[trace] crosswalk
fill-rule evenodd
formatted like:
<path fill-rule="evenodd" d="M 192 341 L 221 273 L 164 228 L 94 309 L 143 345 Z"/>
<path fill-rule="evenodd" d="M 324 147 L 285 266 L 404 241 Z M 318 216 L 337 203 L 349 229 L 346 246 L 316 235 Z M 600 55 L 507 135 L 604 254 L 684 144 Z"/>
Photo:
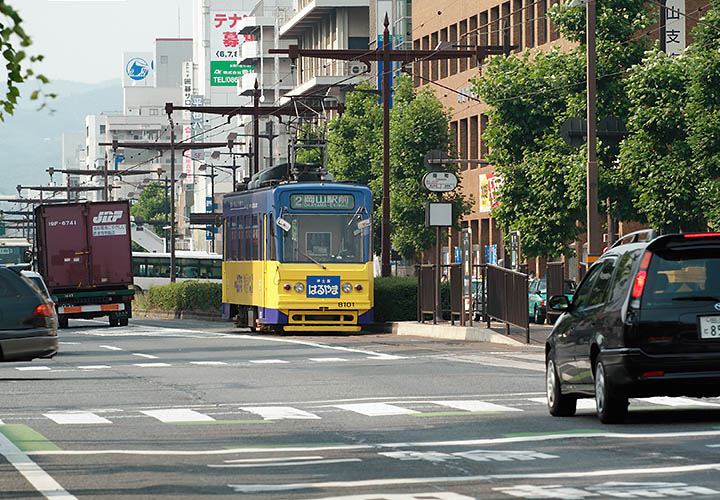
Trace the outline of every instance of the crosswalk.
<path fill-rule="evenodd" d="M 200 405 L 192 407 L 146 408 L 48 411 L 35 416 L 27 415 L 0 414 L 5 425 L 28 419 L 35 420 L 42 419 L 58 425 L 103 425 L 127 422 L 131 419 L 146 418 L 165 424 L 242 423 L 268 422 L 286 420 L 346 419 L 350 416 L 375 418 L 390 417 L 420 417 L 473 416 L 479 418 L 506 413 L 530 411 L 545 411 L 545 397 L 528 397 L 490 401 L 474 399 L 453 400 L 431 399 L 427 400 L 376 402 L 307 403 L 302 407 L 283 405 Z M 657 397 L 631 400 L 631 408 L 655 408 L 659 409 L 684 408 L 720 409 L 720 398 L 708 399 L 694 399 L 686 397 Z M 578 413 L 595 411 L 594 399 L 580 399 L 578 403 Z"/>

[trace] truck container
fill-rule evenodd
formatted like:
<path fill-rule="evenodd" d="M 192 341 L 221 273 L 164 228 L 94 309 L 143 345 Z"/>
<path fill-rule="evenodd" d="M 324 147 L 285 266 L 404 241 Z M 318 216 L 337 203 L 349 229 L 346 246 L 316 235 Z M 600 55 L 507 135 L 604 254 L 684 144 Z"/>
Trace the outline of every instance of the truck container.
<path fill-rule="evenodd" d="M 37 230 L 37 266 L 55 303 L 61 328 L 67 328 L 69 318 L 91 318 L 107 316 L 111 326 L 127 325 L 131 314 L 131 302 L 134 296 L 129 205 L 128 201 L 111 201 L 107 202 L 86 202 L 40 205 L 35 210 L 35 226 Z"/>

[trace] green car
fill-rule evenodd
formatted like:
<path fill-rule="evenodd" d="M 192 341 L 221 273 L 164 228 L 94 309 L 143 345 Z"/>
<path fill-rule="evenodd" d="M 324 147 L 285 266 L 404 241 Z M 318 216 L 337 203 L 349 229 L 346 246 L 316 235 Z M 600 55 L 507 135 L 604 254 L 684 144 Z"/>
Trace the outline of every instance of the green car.
<path fill-rule="evenodd" d="M 530 321 L 539 324 L 544 324 L 547 316 L 546 307 L 546 279 L 534 279 L 529 282 L 528 289 L 528 301 Z M 566 279 L 564 282 L 564 294 L 571 300 L 576 286 L 573 280 Z"/>

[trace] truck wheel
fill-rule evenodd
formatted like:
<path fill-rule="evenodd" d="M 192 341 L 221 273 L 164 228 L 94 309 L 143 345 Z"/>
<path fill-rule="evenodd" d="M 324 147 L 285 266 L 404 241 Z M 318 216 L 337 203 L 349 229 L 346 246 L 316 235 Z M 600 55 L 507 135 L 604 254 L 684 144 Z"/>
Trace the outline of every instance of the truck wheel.
<path fill-rule="evenodd" d="M 119 325 L 122 326 L 128 326 L 129 320 L 130 319 L 126 316 L 124 316 L 119 319 Z"/>
<path fill-rule="evenodd" d="M 64 329 L 68 328 L 69 320 L 67 316 L 63 315 L 59 315 L 58 318 L 58 327 L 62 329 Z"/>
<path fill-rule="evenodd" d="M 117 316 L 118 315 L 112 314 L 109 317 L 109 323 L 111 327 L 117 327 L 119 323 L 119 320 Z"/>

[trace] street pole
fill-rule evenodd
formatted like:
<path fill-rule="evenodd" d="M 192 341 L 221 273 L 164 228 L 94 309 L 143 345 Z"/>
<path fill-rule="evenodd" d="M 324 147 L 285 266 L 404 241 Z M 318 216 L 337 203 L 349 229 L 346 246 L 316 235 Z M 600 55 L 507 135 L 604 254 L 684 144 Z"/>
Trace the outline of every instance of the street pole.
<path fill-rule="evenodd" d="M 596 135 L 596 0 L 588 0 L 586 4 L 586 34 L 587 56 L 587 153 L 586 185 L 587 210 L 587 231 L 588 253 L 586 261 L 589 267 L 600 257 L 602 249 L 602 237 L 600 231 L 600 216 L 598 210 L 598 177 Z"/>
<path fill-rule="evenodd" d="M 253 172 L 250 173 L 250 178 L 254 174 L 259 172 L 259 157 L 260 153 L 259 140 L 259 112 L 258 112 L 260 104 L 260 93 L 258 81 L 256 79 L 254 91 L 254 108 L 255 110 L 253 114 L 253 144 L 255 145 L 254 149 L 253 164 Z"/>
<path fill-rule="evenodd" d="M 168 203 L 168 199 L 169 179 L 163 179 L 164 183 L 164 190 L 165 208 L 164 212 L 165 216 L 165 227 L 167 227 L 169 223 L 168 219 L 169 207 Z M 165 252 L 168 252 L 168 234 L 167 229 L 164 230 L 165 242 Z"/>
<path fill-rule="evenodd" d="M 389 102 L 390 96 L 390 76 L 391 72 L 390 63 L 390 47 L 389 21 L 387 13 L 384 20 L 385 26 L 383 34 L 383 86 L 382 90 L 383 112 L 383 170 L 382 193 L 382 216 L 381 239 L 381 277 L 388 277 L 391 275 L 390 252 L 390 196 L 389 192 L 390 176 L 389 140 L 390 124 L 390 106 Z"/>
<path fill-rule="evenodd" d="M 211 187 L 212 209 L 213 213 L 215 211 L 214 194 L 215 194 L 214 187 L 214 180 L 215 176 L 214 171 L 214 166 L 211 165 Z M 212 253 L 215 253 L 215 226 L 212 226 L 211 238 L 211 249 Z"/>
<path fill-rule="evenodd" d="M 175 141 L 174 124 L 172 118 L 172 112 L 168 112 L 168 116 L 170 125 L 170 282 L 173 283 L 176 281 L 175 253 Z"/>
<path fill-rule="evenodd" d="M 103 173 L 104 177 L 104 201 L 109 201 L 109 183 L 108 179 L 109 177 L 108 173 L 107 156 L 107 152 L 105 152 L 104 159 Z"/>

